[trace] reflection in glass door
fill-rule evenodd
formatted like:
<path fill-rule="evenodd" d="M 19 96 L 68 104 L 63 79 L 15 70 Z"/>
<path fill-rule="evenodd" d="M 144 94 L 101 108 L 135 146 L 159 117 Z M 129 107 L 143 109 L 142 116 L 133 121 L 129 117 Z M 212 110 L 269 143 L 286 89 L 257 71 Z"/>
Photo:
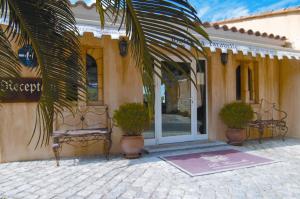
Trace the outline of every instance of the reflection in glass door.
<path fill-rule="evenodd" d="M 180 71 L 176 67 L 166 63 L 162 63 L 170 70 L 162 72 L 163 81 L 161 84 L 160 92 L 161 96 L 162 120 L 162 137 L 169 137 L 176 136 L 191 135 L 191 83 L 190 79 L 186 77 L 186 74 L 190 75 L 190 65 L 186 63 L 177 63 L 184 71 Z M 170 72 L 175 76 L 172 77 L 167 73 Z"/>
<path fill-rule="evenodd" d="M 207 113 L 206 86 L 206 61 L 204 60 L 199 60 L 197 64 L 197 133 L 200 134 L 207 134 Z"/>
<path fill-rule="evenodd" d="M 148 129 L 144 132 L 143 133 L 144 139 L 148 140 L 151 139 L 155 139 L 155 110 L 153 110 L 153 115 L 151 117 L 150 128 Z M 146 98 L 146 93 L 145 89 L 143 89 L 144 103 L 145 106 L 148 106 L 148 102 L 149 104 L 147 97 Z"/>
<path fill-rule="evenodd" d="M 178 62 L 178 64 L 182 70 L 178 70 L 178 68 L 167 63 L 163 62 L 168 69 L 167 71 L 159 71 L 163 79 L 162 80 L 157 76 L 154 77 L 155 83 L 155 108 L 153 118 L 152 116 L 151 128 L 144 133 L 145 143 L 147 145 L 181 142 L 204 139 L 208 139 L 207 130 L 207 109 L 206 66 L 206 60 L 200 60 L 197 62 L 188 63 Z M 194 82 L 197 83 L 195 87 L 190 78 L 187 78 L 186 74 L 191 75 Z M 190 74 L 192 69 L 196 72 L 196 76 Z M 170 77 L 170 71 L 174 75 Z M 146 98 L 143 103 L 147 104 Z"/>

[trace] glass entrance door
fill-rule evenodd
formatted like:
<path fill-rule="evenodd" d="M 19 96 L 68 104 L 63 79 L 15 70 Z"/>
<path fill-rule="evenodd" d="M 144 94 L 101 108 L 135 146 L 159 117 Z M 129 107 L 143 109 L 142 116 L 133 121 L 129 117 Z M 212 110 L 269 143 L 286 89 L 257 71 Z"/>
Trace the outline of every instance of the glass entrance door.
<path fill-rule="evenodd" d="M 200 135 L 206 135 L 207 137 L 207 83 L 206 85 L 207 80 L 206 75 L 206 61 L 204 60 L 198 60 L 196 72 L 197 72 L 197 134 Z"/>
<path fill-rule="evenodd" d="M 178 67 L 162 62 L 168 69 L 167 71 L 161 71 L 162 81 L 159 77 L 155 77 L 156 90 L 155 93 L 155 109 L 151 129 L 144 133 L 145 141 L 146 145 L 162 144 L 189 141 L 203 139 L 207 139 L 206 124 L 207 123 L 206 116 L 206 63 L 203 59 L 203 61 L 189 63 L 179 62 L 177 63 L 182 70 L 179 70 Z M 196 76 L 191 74 L 191 68 L 196 72 Z M 186 78 L 186 74 L 191 75 L 191 78 Z M 171 72 L 173 76 L 170 75 Z"/>
<path fill-rule="evenodd" d="M 162 62 L 168 70 L 162 71 L 162 75 L 163 81 L 161 81 L 160 88 L 161 101 L 162 127 L 160 135 L 160 142 L 184 141 L 192 136 L 192 111 L 191 107 L 192 103 L 191 88 L 191 80 L 186 76 L 190 74 L 191 64 L 187 63 L 177 62 L 178 66 L 184 70 L 179 70 L 178 67 Z M 169 73 L 174 74 L 171 77 Z"/>

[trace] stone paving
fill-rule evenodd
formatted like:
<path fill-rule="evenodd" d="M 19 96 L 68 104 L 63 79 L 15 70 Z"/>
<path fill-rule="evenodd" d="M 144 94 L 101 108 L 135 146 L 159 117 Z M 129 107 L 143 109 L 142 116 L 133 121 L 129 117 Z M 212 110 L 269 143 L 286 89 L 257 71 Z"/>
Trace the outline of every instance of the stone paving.
<path fill-rule="evenodd" d="M 278 199 L 281 198 L 300 198 L 300 140 L 294 139 L 288 139 L 287 141 L 273 140 L 264 141 L 261 145 L 254 141 L 248 142 L 242 147 L 237 147 L 238 149 L 279 161 L 279 162 L 267 165 L 248 168 L 203 176 L 191 177 L 174 167 L 158 158 L 160 155 L 171 154 L 177 154 L 202 151 L 215 150 L 221 148 L 190 150 L 147 155 L 140 159 L 136 160 L 126 160 L 119 157 L 114 157 L 108 162 L 101 157 L 95 157 L 74 159 L 66 159 L 61 161 L 61 167 L 56 167 L 54 160 L 44 161 L 19 162 L 4 164 L 0 164 L 0 198 L 11 199 L 20 199 L 51 198 L 64 199 L 62 198 L 79 199 L 84 198 L 93 199 L 104 198 L 102 199 L 119 198 L 121 199 L 146 198 L 161 199 L 159 198 L 174 199 L 180 198 L 189 199 L 194 199 L 198 198 L 211 199 L 215 198 L 226 199 L 239 199 L 247 198 L 251 199 L 262 198 Z"/>

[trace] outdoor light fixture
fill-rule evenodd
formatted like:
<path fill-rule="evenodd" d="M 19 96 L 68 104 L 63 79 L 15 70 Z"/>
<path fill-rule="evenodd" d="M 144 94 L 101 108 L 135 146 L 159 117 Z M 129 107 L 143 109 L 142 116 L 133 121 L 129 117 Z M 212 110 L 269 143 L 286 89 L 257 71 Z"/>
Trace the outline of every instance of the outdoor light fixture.
<path fill-rule="evenodd" d="M 226 65 L 228 61 L 228 53 L 221 53 L 221 63 L 224 65 Z"/>
<path fill-rule="evenodd" d="M 127 40 L 123 37 L 119 42 L 119 48 L 120 54 L 123 58 L 124 57 L 127 55 L 128 51 L 128 44 Z"/>

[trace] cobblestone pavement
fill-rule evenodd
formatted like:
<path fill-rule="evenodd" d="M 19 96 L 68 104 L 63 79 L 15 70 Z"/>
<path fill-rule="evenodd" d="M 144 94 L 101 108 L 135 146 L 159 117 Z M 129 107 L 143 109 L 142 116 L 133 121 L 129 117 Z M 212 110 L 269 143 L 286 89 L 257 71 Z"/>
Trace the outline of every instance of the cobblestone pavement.
<path fill-rule="evenodd" d="M 61 167 L 56 167 L 54 160 L 44 161 L 19 162 L 4 164 L 0 164 L 0 198 L 32 199 L 39 198 L 69 198 L 73 199 L 82 198 L 87 198 L 91 199 L 98 198 L 119 198 L 123 199 L 128 198 L 150 198 L 157 199 L 164 198 L 175 199 L 180 198 L 189 199 L 202 198 L 206 199 L 221 198 L 219 199 L 228 198 L 234 199 L 245 198 L 255 199 L 260 198 L 268 198 L 272 199 L 283 198 L 300 198 L 300 140 L 290 139 L 284 142 L 279 140 L 265 141 L 261 145 L 253 141 L 247 143 L 238 149 L 254 154 L 280 161 L 279 162 L 267 165 L 254 167 L 197 177 L 191 177 L 174 167 L 158 158 L 161 154 L 157 154 L 147 155 L 140 159 L 136 160 L 126 160 L 119 157 L 115 157 L 108 162 L 100 157 L 95 157 L 80 159 L 67 159 L 61 161 Z M 172 152 L 167 152 L 163 154 L 176 154 L 200 151 L 216 150 L 216 148 L 211 149 L 202 149 Z"/>

